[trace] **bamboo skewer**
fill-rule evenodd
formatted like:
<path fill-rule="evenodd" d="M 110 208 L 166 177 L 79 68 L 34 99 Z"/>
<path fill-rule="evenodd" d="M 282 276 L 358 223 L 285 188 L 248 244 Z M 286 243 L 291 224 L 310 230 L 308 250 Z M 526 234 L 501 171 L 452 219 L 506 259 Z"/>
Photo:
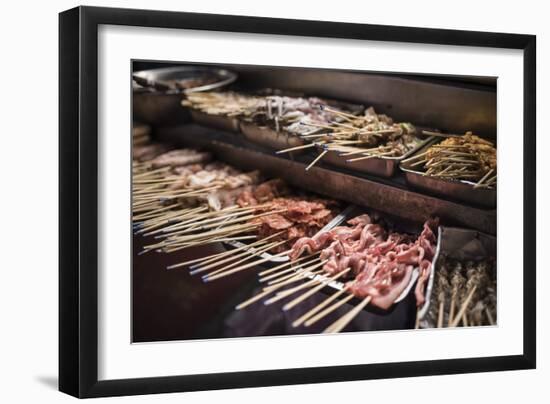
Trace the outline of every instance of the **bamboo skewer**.
<path fill-rule="evenodd" d="M 268 287 L 272 286 L 272 285 L 287 281 L 289 279 L 293 279 L 297 273 L 301 273 L 303 269 L 307 269 L 311 271 L 317 268 L 322 264 L 326 263 L 326 261 L 321 261 L 317 258 L 316 260 L 312 260 L 311 265 L 312 266 L 304 267 L 304 265 L 310 265 L 310 262 L 304 263 L 299 266 L 297 270 L 293 273 L 287 274 L 268 281 L 267 283 Z M 295 267 L 292 269 L 296 269 Z"/>
<path fill-rule="evenodd" d="M 451 134 L 446 134 L 438 132 L 423 130 L 422 132 L 424 135 L 440 137 L 460 137 L 463 135 Z"/>
<path fill-rule="evenodd" d="M 322 280 L 315 278 L 302 284 L 289 289 L 282 292 L 277 293 L 277 295 L 264 302 L 265 305 L 269 305 L 274 303 L 287 297 L 295 293 L 300 290 L 304 289 L 316 284 Z M 322 276 L 319 277 L 325 280 L 327 279 Z"/>
<path fill-rule="evenodd" d="M 277 266 L 263 271 L 258 274 L 259 276 L 263 276 L 274 272 L 289 265 L 291 265 L 299 262 L 313 257 L 318 254 L 318 252 L 313 254 L 306 256 L 301 257 L 296 260 L 287 262 L 283 264 Z"/>
<path fill-rule="evenodd" d="M 258 281 L 261 283 L 271 280 L 275 278 L 279 278 L 282 275 L 286 274 L 295 270 L 295 268 L 291 266 L 290 267 L 290 268 L 267 275 L 263 277 L 260 277 Z M 313 262 L 318 260 L 319 258 L 318 259 L 317 257 L 312 260 L 302 264 L 302 265 L 306 265 Z M 296 262 L 300 261 L 300 259 L 295 261 L 291 262 L 293 263 L 297 263 Z M 308 257 L 301 257 L 304 258 L 310 258 Z M 288 267 L 288 264 L 284 265 Z M 273 269 L 277 268 L 276 266 L 275 268 L 271 268 Z"/>
<path fill-rule="evenodd" d="M 454 314 L 456 302 L 456 291 L 453 291 L 451 298 L 451 299 L 448 322 L 447 326 L 450 327 L 452 323 L 453 317 L 454 319 Z"/>
<path fill-rule="evenodd" d="M 307 144 L 293 147 L 277 151 L 276 150 L 276 154 L 280 154 L 290 152 L 292 151 L 304 149 L 316 146 L 316 143 L 309 143 Z"/>
<path fill-rule="evenodd" d="M 308 327 L 315 323 L 341 306 L 346 303 L 354 297 L 351 293 L 349 295 L 340 300 L 334 304 L 328 307 L 322 311 L 306 321 L 304 324 L 307 328 Z"/>
<path fill-rule="evenodd" d="M 401 161 L 403 163 L 405 163 L 416 160 L 425 156 L 428 152 L 428 151 L 421 153 L 408 158 Z"/>
<path fill-rule="evenodd" d="M 328 261 L 324 260 L 320 261 L 317 257 L 317 259 L 310 262 L 304 263 L 297 267 L 291 268 L 297 270 L 293 273 L 279 277 L 270 281 L 268 281 L 266 289 L 268 289 L 274 285 L 279 284 L 283 282 L 287 282 L 287 280 L 295 278 L 299 274 L 306 272 L 313 273 L 313 271 L 323 265 Z M 289 283 L 284 283 L 287 284 Z"/>
<path fill-rule="evenodd" d="M 444 308 L 444 300 L 443 300 L 439 303 L 438 312 L 438 317 L 437 324 L 437 328 L 442 328 L 443 324 Z"/>
<path fill-rule="evenodd" d="M 462 318 L 472 298 L 477 287 L 477 285 L 474 285 L 466 298 L 462 304 L 456 316 L 451 323 L 450 327 L 456 327 Z"/>
<path fill-rule="evenodd" d="M 206 276 L 202 279 L 206 282 L 212 281 L 232 274 L 258 265 L 271 259 L 272 258 L 265 258 L 258 260 L 243 266 L 231 269 L 231 270 L 217 274 L 213 276 Z M 272 257 L 279 257 L 287 254 L 289 252 L 285 251 L 275 255 Z"/>
<path fill-rule="evenodd" d="M 254 256 L 254 254 L 262 250 L 259 249 L 265 247 L 272 248 L 275 243 L 271 243 L 267 244 L 263 243 L 258 245 L 257 249 L 253 248 L 245 248 L 243 252 L 242 250 L 236 254 L 227 254 L 230 256 L 220 261 L 221 256 L 207 262 L 203 262 L 196 266 L 189 272 L 191 276 L 192 275 L 206 271 L 209 269 L 214 268 L 228 262 L 230 262 L 242 257 L 247 256 L 250 258 Z M 233 252 L 236 250 L 232 250 L 229 252 Z M 206 266 L 202 266 L 206 264 Z"/>
<path fill-rule="evenodd" d="M 281 279 L 263 288 L 263 290 L 271 290 L 274 288 L 278 288 L 283 286 L 292 284 L 304 279 L 304 277 L 309 276 L 321 275 L 324 271 L 321 269 L 315 270 L 311 270 L 310 267 L 304 267 L 298 269 L 295 273 L 289 276 L 285 277 L 287 279 Z M 304 286 L 303 285 L 298 286 Z"/>
<path fill-rule="evenodd" d="M 357 315 L 371 300 L 372 298 L 369 294 L 365 299 L 346 314 L 332 324 L 324 330 L 324 333 L 337 333 L 344 329 Z"/>
<path fill-rule="evenodd" d="M 494 171 L 494 169 L 490 169 L 481 179 L 481 180 L 474 185 L 474 188 L 479 188 L 483 183 Z"/>
<path fill-rule="evenodd" d="M 495 325 L 495 323 L 492 315 L 488 307 L 485 307 L 485 312 L 487 316 L 489 323 L 491 326 Z"/>
<path fill-rule="evenodd" d="M 324 150 L 304 169 L 307 171 L 309 171 L 328 151 L 326 150 Z"/>
<path fill-rule="evenodd" d="M 257 256 L 259 256 L 265 252 L 286 242 L 286 240 L 282 240 L 284 241 L 269 243 L 259 248 L 254 252 L 246 252 L 246 257 L 215 271 L 211 272 L 204 276 L 209 277 L 214 276 L 225 271 L 245 262 Z M 202 267 L 200 272 L 202 272 L 212 268 L 214 268 L 226 262 L 234 260 L 232 259 L 227 259 L 220 263 L 216 262 L 212 264 L 207 265 L 206 267 Z M 193 272 L 196 273 L 200 271 L 198 269 Z"/>
<path fill-rule="evenodd" d="M 282 283 L 266 288 L 265 288 L 259 293 L 236 306 L 236 310 L 239 310 L 244 308 L 270 294 L 286 285 L 288 283 L 284 282 L 286 283 Z"/>
<path fill-rule="evenodd" d="M 348 162 L 352 162 L 359 161 L 367 159 L 380 157 L 389 155 L 394 154 L 394 151 L 388 151 L 390 152 L 378 153 L 373 153 L 366 156 L 351 159 L 345 160 Z"/>
<path fill-rule="evenodd" d="M 225 227 L 227 228 L 217 229 L 204 233 L 193 235 L 189 235 L 176 237 L 172 239 L 168 239 L 161 242 L 150 245 L 147 245 L 143 247 L 145 250 L 158 248 L 165 246 L 174 246 L 188 242 L 207 239 L 212 236 L 216 236 L 233 234 L 244 233 L 258 227 L 257 225 L 253 224 L 240 225 L 232 226 Z"/>
<path fill-rule="evenodd" d="M 223 223 L 217 223 L 223 218 L 216 218 L 216 221 L 208 223 L 204 225 L 201 223 L 192 223 L 194 226 L 190 226 L 175 230 L 175 231 L 166 232 L 162 237 L 166 237 L 185 234 L 199 230 L 205 230 L 218 227 Z M 225 225 L 239 223 L 244 221 L 246 222 L 260 217 L 267 216 L 283 212 L 286 210 L 278 210 L 263 213 L 255 215 L 246 215 L 242 214 L 240 217 L 225 221 L 223 224 Z M 232 217 L 235 215 L 227 215 L 226 217 Z"/>
<path fill-rule="evenodd" d="M 349 272 L 352 268 L 348 268 L 338 273 L 326 281 L 306 292 L 300 296 L 289 302 L 283 306 L 283 310 L 289 310 L 308 298 L 331 282 L 332 282 L 343 276 Z"/>
<path fill-rule="evenodd" d="M 339 296 L 346 292 L 347 288 L 345 288 L 333 294 L 322 302 L 304 314 L 292 323 L 292 327 L 297 327 L 303 323 L 306 320 L 318 312 L 325 307 Z"/>
<path fill-rule="evenodd" d="M 219 238 L 215 238 L 206 240 L 202 240 L 190 242 L 173 247 L 167 247 L 162 251 L 168 253 L 195 246 L 204 245 L 215 243 L 219 243 L 235 241 L 252 240 L 256 239 L 256 235 L 246 236 L 236 236 L 232 237 L 229 235 L 224 236 L 220 236 Z"/>

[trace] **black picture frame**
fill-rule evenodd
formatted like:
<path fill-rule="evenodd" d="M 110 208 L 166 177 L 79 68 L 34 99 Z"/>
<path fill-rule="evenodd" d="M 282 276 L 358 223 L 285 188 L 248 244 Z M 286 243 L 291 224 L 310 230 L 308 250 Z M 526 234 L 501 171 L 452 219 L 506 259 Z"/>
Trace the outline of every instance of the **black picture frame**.
<path fill-rule="evenodd" d="M 159 11 L 85 7 L 78 7 L 59 14 L 59 276 L 59 390 L 79 398 L 298 384 L 494 371 L 536 368 L 536 155 L 536 36 L 526 35 L 312 21 Z M 524 66 L 523 112 L 524 116 L 524 196 L 523 336 L 523 351 L 522 355 L 343 366 L 276 370 L 99 381 L 98 376 L 98 146 L 97 138 L 98 118 L 97 76 L 98 28 L 100 24 L 169 28 L 351 39 L 517 49 L 523 50 Z"/>

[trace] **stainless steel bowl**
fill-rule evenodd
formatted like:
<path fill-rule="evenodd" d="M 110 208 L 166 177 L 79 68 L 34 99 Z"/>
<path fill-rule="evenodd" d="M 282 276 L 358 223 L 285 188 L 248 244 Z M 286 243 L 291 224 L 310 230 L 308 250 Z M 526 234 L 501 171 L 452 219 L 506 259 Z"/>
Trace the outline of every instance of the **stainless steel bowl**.
<path fill-rule="evenodd" d="M 133 94 L 133 120 L 154 125 L 164 126 L 188 122 L 190 119 L 189 112 L 181 107 L 180 102 L 187 93 L 208 91 L 222 88 L 234 82 L 237 78 L 236 74 L 227 70 L 210 67 L 186 66 L 180 66 L 139 71 L 134 73 Z M 207 84 L 189 88 L 178 88 L 175 83 L 182 80 L 199 78 L 204 76 L 213 77 L 214 81 Z"/>

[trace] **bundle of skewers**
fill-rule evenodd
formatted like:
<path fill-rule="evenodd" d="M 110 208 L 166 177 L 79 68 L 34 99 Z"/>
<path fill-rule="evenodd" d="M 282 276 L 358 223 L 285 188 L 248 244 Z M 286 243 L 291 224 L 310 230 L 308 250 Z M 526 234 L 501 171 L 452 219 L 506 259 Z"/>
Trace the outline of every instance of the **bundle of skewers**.
<path fill-rule="evenodd" d="M 404 297 L 416 278 L 415 296 L 419 306 L 424 303 L 424 289 L 431 270 L 432 261 L 435 255 L 436 238 L 434 233 L 438 221 L 426 221 L 420 234 L 416 236 L 389 231 L 365 214 L 349 220 L 347 226 L 338 226 L 310 237 L 302 237 L 293 244 L 291 249 L 281 253 L 289 256 L 289 261 L 259 273 L 259 281 L 265 285 L 259 293 L 238 305 L 237 309 L 243 309 L 261 300 L 267 305 L 286 299 L 283 310 L 288 310 L 303 302 L 325 287 L 343 281 L 338 290 L 292 323 L 295 328 L 301 325 L 309 326 L 316 323 L 355 297 L 362 301 L 327 328 L 324 332 L 338 332 L 344 329 L 364 307 L 370 304 L 383 309 L 388 309 L 397 301 Z M 212 281 L 241 271 L 251 269 L 267 260 L 259 259 L 242 264 L 242 255 L 246 255 L 247 251 L 235 253 L 227 252 L 182 263 L 177 266 L 190 266 L 192 274 L 207 272 L 203 280 Z"/>
<path fill-rule="evenodd" d="M 265 105 L 265 101 L 263 97 L 234 92 L 199 92 L 190 94 L 181 102 L 182 106 L 191 108 L 207 114 L 212 115 L 231 117 L 246 117 L 251 116 Z"/>
<path fill-rule="evenodd" d="M 248 122 L 253 122 L 260 126 L 267 126 L 278 132 L 283 131 L 289 134 L 296 135 L 306 134 L 319 129 L 315 125 L 328 124 L 333 121 L 341 119 L 330 109 L 324 109 L 329 106 L 326 101 L 315 97 L 301 97 L 277 95 L 262 95 L 231 92 L 190 93 L 186 99 L 182 101 L 182 105 L 212 115 L 238 118 Z"/>
<path fill-rule="evenodd" d="M 420 145 L 423 139 L 417 135 L 417 129 L 410 123 L 394 123 L 391 117 L 383 114 L 377 114 L 372 107 L 368 108 L 363 115 L 356 115 L 334 109 L 328 106 L 319 106 L 323 111 L 331 113 L 335 118 L 326 124 L 315 122 L 307 124 L 319 129 L 323 133 L 304 134 L 302 138 L 312 143 L 278 151 L 279 154 L 313 147 L 319 147 L 323 149 L 317 157 L 306 169 L 310 169 L 315 164 L 328 152 L 335 152 L 344 157 L 349 157 L 345 160 L 349 163 L 375 158 L 386 157 L 397 157 L 402 156 Z"/>
<path fill-rule="evenodd" d="M 174 149 L 147 160 L 134 161 L 132 199 L 134 227 L 136 234 L 155 237 L 158 241 L 145 246 L 143 251 L 174 252 L 190 247 L 218 242 L 257 240 L 265 251 L 279 253 L 290 247 L 291 243 L 300 237 L 314 234 L 330 221 L 340 208 L 337 202 L 297 193 L 289 188 L 282 180 L 276 179 L 262 182 L 259 172 L 243 172 L 227 164 L 212 160 L 212 154 L 191 149 Z M 248 251 L 253 258 L 258 252 L 252 249 Z M 271 241 L 263 246 L 265 240 Z"/>
<path fill-rule="evenodd" d="M 330 108 L 328 103 L 324 100 L 316 97 L 296 97 L 272 95 L 264 98 L 265 104 L 247 119 L 261 126 L 268 126 L 277 132 L 284 131 L 289 135 L 299 136 L 306 135 L 312 132 L 317 132 L 319 127 L 327 125 L 331 122 L 340 119 L 336 112 L 340 112 L 340 109 L 334 108 Z"/>
<path fill-rule="evenodd" d="M 495 325 L 497 313 L 495 259 L 487 259 L 476 261 L 469 260 L 464 262 L 446 257 L 439 257 L 438 262 L 438 268 L 435 272 L 434 285 L 432 292 L 432 303 L 425 319 L 420 322 L 421 328 Z"/>
<path fill-rule="evenodd" d="M 495 188 L 497 180 L 497 160 L 496 149 L 493 143 L 468 132 L 463 135 L 447 135 L 431 132 L 423 132 L 431 135 L 448 137 L 440 143 L 431 146 L 424 152 L 403 161 L 413 168 L 424 171 L 424 175 L 441 179 L 465 181 L 472 184 L 474 188 Z"/>

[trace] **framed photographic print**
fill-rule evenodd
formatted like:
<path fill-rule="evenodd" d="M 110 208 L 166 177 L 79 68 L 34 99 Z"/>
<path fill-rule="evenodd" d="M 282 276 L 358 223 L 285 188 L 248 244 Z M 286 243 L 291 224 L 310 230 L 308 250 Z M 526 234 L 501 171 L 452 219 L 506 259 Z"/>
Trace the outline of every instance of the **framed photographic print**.
<path fill-rule="evenodd" d="M 94 397 L 535 368 L 536 359 L 535 322 L 535 36 L 525 35 L 170 12 L 79 7 L 60 13 L 60 391 L 79 397 Z"/>

